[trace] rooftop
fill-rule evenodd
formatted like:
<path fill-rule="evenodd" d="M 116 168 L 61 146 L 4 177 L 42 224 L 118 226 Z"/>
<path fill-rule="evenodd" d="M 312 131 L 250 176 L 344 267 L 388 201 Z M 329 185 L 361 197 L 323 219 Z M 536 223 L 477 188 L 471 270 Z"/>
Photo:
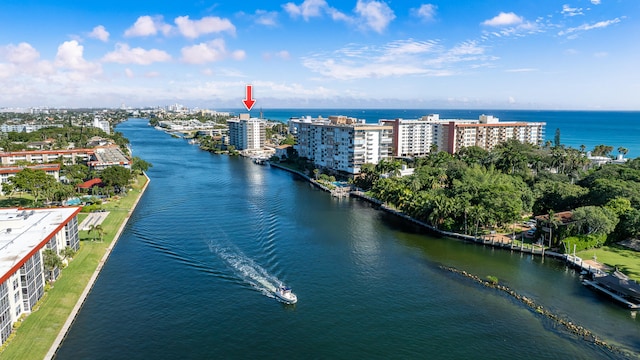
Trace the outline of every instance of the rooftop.
<path fill-rule="evenodd" d="M 0 284 L 16 271 L 34 252 L 38 250 L 58 232 L 68 221 L 80 211 L 80 207 L 66 207 L 62 208 L 40 209 L 30 209 L 10 208 L 0 209 Z"/>

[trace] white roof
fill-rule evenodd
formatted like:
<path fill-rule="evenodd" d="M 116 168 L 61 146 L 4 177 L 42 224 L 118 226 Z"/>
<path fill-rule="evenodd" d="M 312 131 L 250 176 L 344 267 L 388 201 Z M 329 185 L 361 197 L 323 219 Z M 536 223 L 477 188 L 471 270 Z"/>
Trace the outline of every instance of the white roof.
<path fill-rule="evenodd" d="M 57 233 L 76 213 L 80 209 L 77 207 L 66 207 L 62 208 L 40 209 L 28 209 L 8 208 L 0 209 L 0 278 L 5 278 L 11 270 Z"/>

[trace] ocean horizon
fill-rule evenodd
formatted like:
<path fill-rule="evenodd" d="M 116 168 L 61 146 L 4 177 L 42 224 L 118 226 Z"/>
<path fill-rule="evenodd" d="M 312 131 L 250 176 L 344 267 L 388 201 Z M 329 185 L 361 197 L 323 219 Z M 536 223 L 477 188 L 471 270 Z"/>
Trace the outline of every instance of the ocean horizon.
<path fill-rule="evenodd" d="M 140 157 L 153 164 L 146 175 L 152 180 L 55 356 L 56 359 L 245 358 L 416 358 L 469 359 L 485 353 L 494 358 L 518 358 L 527 353 L 536 358 L 628 358 L 573 335 L 519 302 L 443 269 L 443 265 L 483 277 L 490 274 L 532 300 L 596 334 L 598 338 L 628 353 L 639 353 L 638 323 L 628 310 L 603 298 L 581 284 L 577 272 L 567 268 L 563 261 L 498 249 L 430 235 L 423 229 L 357 199 L 336 199 L 288 171 L 253 164 L 248 158 L 212 154 L 148 126 L 144 119 L 135 119 L 117 125 Z M 300 300 L 294 305 L 284 305 L 273 298 L 273 292 L 281 283 L 291 287 Z"/>
<path fill-rule="evenodd" d="M 640 111 L 569 110 L 547 110 L 453 109 L 384 109 L 310 108 L 255 108 L 249 113 L 253 116 L 275 121 L 285 122 L 292 117 L 310 116 L 315 117 L 321 116 L 342 115 L 363 119 L 368 123 L 376 123 L 381 119 L 393 119 L 397 118 L 414 119 L 431 114 L 439 114 L 441 119 L 478 119 L 480 115 L 491 115 L 505 121 L 545 122 L 545 140 L 554 141 L 556 129 L 560 129 L 560 138 L 563 145 L 578 149 L 583 144 L 588 151 L 601 144 L 614 147 L 611 156 L 616 156 L 620 147 L 626 148 L 628 152 L 626 158 L 634 158 L 640 156 L 640 143 L 637 138 L 640 133 Z M 234 114 L 247 113 L 245 109 L 220 109 Z"/>

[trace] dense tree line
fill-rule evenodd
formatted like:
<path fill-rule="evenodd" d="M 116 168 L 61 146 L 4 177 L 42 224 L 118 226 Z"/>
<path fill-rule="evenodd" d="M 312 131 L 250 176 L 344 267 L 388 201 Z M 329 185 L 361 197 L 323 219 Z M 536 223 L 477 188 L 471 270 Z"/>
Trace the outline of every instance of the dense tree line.
<path fill-rule="evenodd" d="M 108 135 L 100 129 L 92 127 L 65 126 L 61 128 L 57 127 L 44 128 L 30 133 L 22 132 L 9 132 L 0 139 L 0 147 L 5 151 L 17 151 L 28 150 L 27 145 L 32 142 L 38 142 L 48 140 L 52 140 L 48 148 L 51 149 L 67 149 L 71 143 L 77 148 L 86 147 L 90 139 L 95 136 L 110 139 L 116 144 L 124 149 L 129 142 L 120 132 L 114 132 Z"/>
<path fill-rule="evenodd" d="M 593 167 L 583 151 L 558 145 L 535 146 L 512 140 L 499 145 L 490 151 L 475 147 L 465 148 L 453 155 L 443 152 L 435 152 L 424 158 L 416 159 L 408 165 L 416 167 L 412 176 L 396 177 L 403 163 L 399 160 L 385 160 L 376 165 L 367 164 L 362 167 L 361 175 L 353 181 L 355 185 L 368 191 L 370 195 L 389 204 L 415 218 L 427 222 L 440 229 L 469 234 L 477 234 L 490 229 L 506 228 L 532 215 L 549 214 L 553 240 L 557 245 L 563 238 L 571 236 L 584 241 L 596 239 L 597 244 L 640 235 L 640 158 L 621 164 L 609 164 Z M 573 210 L 573 220 L 569 226 L 558 224 L 552 214 L 567 210 Z M 611 147 L 600 145 L 598 151 L 610 151 Z M 379 174 L 389 174 L 385 178 Z"/>

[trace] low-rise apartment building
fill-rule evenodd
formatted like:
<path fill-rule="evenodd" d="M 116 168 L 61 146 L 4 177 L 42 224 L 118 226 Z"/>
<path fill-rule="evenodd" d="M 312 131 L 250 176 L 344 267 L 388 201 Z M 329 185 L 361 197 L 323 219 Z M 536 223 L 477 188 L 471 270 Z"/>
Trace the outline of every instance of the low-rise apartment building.
<path fill-rule="evenodd" d="M 0 166 L 14 166 L 20 163 L 28 163 L 45 164 L 61 160 L 65 164 L 74 164 L 81 163 L 86 164 L 93 170 L 102 170 L 110 166 L 122 166 L 126 168 L 131 168 L 131 161 L 117 145 L 107 145 L 89 149 L 75 149 L 53 150 L 22 151 L 10 152 L 0 152 Z"/>
<path fill-rule="evenodd" d="M 7 166 L 22 162 L 35 163 L 50 163 L 62 159 L 62 162 L 66 164 L 86 163 L 90 158 L 94 151 L 93 149 L 64 149 L 62 150 L 47 150 L 27 151 L 5 152 L 0 152 L 0 165 Z"/>
<path fill-rule="evenodd" d="M 0 209 L 0 267 L 0 344 L 4 343 L 11 333 L 13 324 L 24 314 L 29 314 L 37 302 L 44 294 L 44 287 L 47 280 L 58 278 L 60 269 L 45 269 L 43 251 L 51 248 L 56 254 L 60 254 L 64 248 L 69 247 L 77 251 L 79 246 L 77 214 L 81 211 L 79 207 L 67 207 L 47 209 L 26 209 L 12 208 Z"/>
<path fill-rule="evenodd" d="M 0 166 L 0 194 L 4 195 L 3 185 L 8 182 L 11 177 L 25 168 L 29 168 L 35 170 L 40 170 L 45 171 L 45 173 L 54 177 L 58 182 L 60 178 L 59 174 L 60 172 L 60 164 L 55 163 L 53 164 L 43 164 L 24 166 Z"/>

